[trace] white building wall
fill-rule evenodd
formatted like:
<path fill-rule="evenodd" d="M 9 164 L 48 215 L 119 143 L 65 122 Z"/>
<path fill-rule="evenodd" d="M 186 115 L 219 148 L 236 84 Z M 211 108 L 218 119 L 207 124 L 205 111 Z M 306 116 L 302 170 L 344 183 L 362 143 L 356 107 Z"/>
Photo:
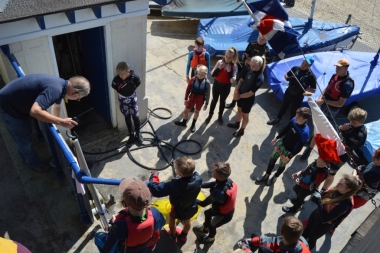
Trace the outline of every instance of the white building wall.
<path fill-rule="evenodd" d="M 145 95 L 146 83 L 146 43 L 147 21 L 147 16 L 140 16 L 111 22 L 110 26 L 111 30 L 112 63 L 114 67 L 113 72 L 112 81 L 113 76 L 116 76 L 116 67 L 119 62 L 123 61 L 127 62 L 130 66 L 141 79 L 141 84 L 137 89 L 137 94 L 140 116 L 140 121 L 144 121 L 147 117 L 148 99 Z M 118 109 L 117 112 L 117 124 L 119 129 L 126 129 L 124 117 Z M 118 103 L 117 94 L 115 91 L 114 97 L 117 104 Z"/>
<path fill-rule="evenodd" d="M 0 45 L 8 44 L 11 52 L 14 54 L 25 74 L 42 73 L 54 75 L 58 75 L 57 65 L 51 37 L 57 35 L 95 27 L 104 26 L 105 30 L 106 45 L 108 86 L 116 74 L 116 66 L 118 62 L 125 61 L 129 63 L 131 67 L 142 80 L 141 84 L 137 90 L 138 101 L 141 121 L 145 120 L 147 116 L 148 99 L 145 96 L 146 42 L 147 22 L 147 15 L 149 12 L 149 3 L 145 0 L 136 0 L 138 1 L 126 2 L 126 14 L 120 13 L 115 4 L 102 6 L 102 18 L 98 20 L 90 9 L 84 9 L 75 11 L 77 23 L 71 24 L 69 23 L 64 13 L 58 13 L 45 16 L 46 30 L 41 30 L 38 26 L 34 18 L 26 19 L 13 22 L 0 24 Z M 116 93 L 110 87 L 110 92 L 111 116 L 113 125 L 119 129 L 126 129 L 124 118 L 120 112 Z M 6 56 L 0 51 L 0 73 L 6 82 L 10 81 L 18 77 Z M 62 108 L 60 116 L 65 117 L 66 111 Z"/>

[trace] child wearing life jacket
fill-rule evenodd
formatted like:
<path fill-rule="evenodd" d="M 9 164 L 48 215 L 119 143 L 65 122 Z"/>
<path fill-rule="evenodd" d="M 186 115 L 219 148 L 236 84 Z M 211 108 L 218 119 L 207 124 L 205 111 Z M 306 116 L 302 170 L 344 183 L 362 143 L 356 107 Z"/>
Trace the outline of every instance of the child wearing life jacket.
<path fill-rule="evenodd" d="M 380 190 L 380 147 L 374 151 L 374 154 L 372 158 L 372 162 L 366 166 L 361 166 L 358 168 L 363 178 L 366 185 L 367 185 L 367 189 L 363 187 L 354 195 L 354 208 L 358 208 L 366 204 L 370 197 L 374 197 Z M 359 178 L 357 170 L 353 170 L 352 175 Z"/>
<path fill-rule="evenodd" d="M 295 213 L 299 211 L 304 202 L 304 199 L 308 196 L 312 194 L 327 177 L 329 173 L 329 163 L 325 161 L 318 157 L 318 159 L 312 163 L 306 168 L 298 172 L 293 174 L 292 177 L 295 180 L 296 184 L 293 188 L 297 196 L 296 198 L 291 200 L 293 204 L 293 207 L 283 206 L 282 209 L 285 212 Z"/>
<path fill-rule="evenodd" d="M 120 109 L 125 118 L 126 125 L 130 136 L 127 142 L 128 145 L 132 145 L 136 139 L 140 142 L 143 142 L 143 138 L 140 132 L 140 123 L 138 106 L 136 92 L 137 87 L 141 84 L 141 79 L 129 67 L 128 63 L 124 62 L 119 62 L 116 68 L 118 75 L 114 77 L 111 87 L 118 92 L 118 98 L 120 106 Z M 135 135 L 132 127 L 132 123 L 131 116 L 134 123 L 136 135 Z"/>
<path fill-rule="evenodd" d="M 238 59 L 238 52 L 235 47 L 231 47 L 226 50 L 224 57 L 216 63 L 214 68 L 210 74 L 215 78 L 214 83 L 212 89 L 212 99 L 209 112 L 209 115 L 205 121 L 207 123 L 209 123 L 214 113 L 215 108 L 217 103 L 220 97 L 219 106 L 218 119 L 218 123 L 222 125 L 223 121 L 222 117 L 225 106 L 226 100 L 230 92 L 231 84 L 235 82 L 238 69 L 236 63 Z"/>
<path fill-rule="evenodd" d="M 344 174 L 342 178 L 335 187 L 322 193 L 323 196 L 318 192 L 313 193 L 311 200 L 315 202 L 318 206 L 318 207 L 309 217 L 307 225 L 303 233 L 303 237 L 308 241 L 310 250 L 314 249 L 317 240 L 331 230 L 345 218 L 349 215 L 353 208 L 353 195 L 362 187 L 362 182 L 352 175 Z"/>
<path fill-rule="evenodd" d="M 243 252 L 250 253 L 254 252 L 258 249 L 258 253 L 285 253 L 289 252 L 296 253 L 310 253 L 307 242 L 305 240 L 301 235 L 303 230 L 302 222 L 298 219 L 292 216 L 288 216 L 283 219 L 281 230 L 281 236 L 277 237 L 272 237 L 262 236 L 256 233 L 252 234 L 251 238 L 247 238 L 242 240 L 238 242 L 238 247 L 242 250 L 234 252 Z"/>
<path fill-rule="evenodd" d="M 194 160 L 188 157 L 183 157 L 175 159 L 174 163 L 174 169 L 179 178 L 172 179 L 170 182 L 160 182 L 158 172 L 152 170 L 148 185 L 150 191 L 154 197 L 160 197 L 169 196 L 169 200 L 172 206 L 169 218 L 169 222 L 170 235 L 174 242 L 177 242 L 177 236 L 182 242 L 186 242 L 188 232 L 191 228 L 190 219 L 192 217 L 197 213 L 198 209 L 196 199 L 201 189 L 202 179 L 200 175 L 195 170 L 195 164 Z M 176 229 L 175 219 L 181 220 L 184 225 L 181 234 L 177 234 Z"/>
<path fill-rule="evenodd" d="M 211 182 L 203 183 L 202 188 L 210 188 L 210 194 L 204 201 L 198 201 L 198 205 L 204 207 L 211 204 L 211 208 L 204 212 L 205 218 L 203 225 L 194 226 L 193 230 L 198 236 L 198 241 L 202 243 L 210 243 L 214 242 L 217 228 L 231 221 L 234 213 L 238 188 L 237 186 L 229 177 L 231 173 L 231 169 L 229 163 L 220 162 L 213 164 L 212 177 L 216 180 Z"/>
<path fill-rule="evenodd" d="M 307 120 L 311 117 L 310 109 L 306 107 L 303 107 L 296 110 L 296 115 L 280 133 L 270 143 L 271 146 L 276 145 L 275 149 L 272 154 L 265 175 L 256 178 L 256 182 L 266 182 L 266 185 L 269 186 L 276 182 L 277 178 L 282 174 L 285 169 L 286 165 L 293 157 L 299 153 L 303 146 L 309 138 L 310 134 L 309 128 L 307 124 Z M 270 179 L 270 175 L 279 157 L 280 157 L 279 167 L 274 176 Z"/>
<path fill-rule="evenodd" d="M 177 125 L 186 127 L 186 123 L 188 118 L 189 111 L 195 106 L 195 110 L 193 120 L 191 127 L 191 131 L 193 134 L 196 130 L 195 126 L 197 119 L 199 115 L 199 112 L 202 108 L 203 103 L 204 105 L 203 110 L 206 110 L 209 102 L 210 94 L 210 83 L 207 78 L 207 74 L 208 68 L 202 65 L 197 65 L 197 75 L 193 77 L 189 80 L 187 88 L 185 94 L 185 99 L 184 101 L 185 109 L 183 113 L 183 117 L 182 121 L 175 121 L 174 123 Z"/>
<path fill-rule="evenodd" d="M 188 84 L 190 79 L 189 77 L 189 73 L 191 68 L 191 77 L 197 76 L 196 75 L 197 71 L 197 67 L 198 65 L 202 65 L 206 66 L 208 71 L 210 70 L 210 57 L 209 53 L 205 50 L 204 45 L 204 39 L 201 37 L 199 37 L 195 40 L 194 45 L 194 50 L 190 52 L 189 51 L 188 58 L 186 69 L 186 81 Z"/>
<path fill-rule="evenodd" d="M 163 216 L 155 209 L 148 208 L 148 204 L 151 198 L 151 195 L 149 190 L 145 183 L 136 181 L 132 179 L 125 179 L 119 184 L 119 189 L 122 193 L 121 203 L 124 208 L 118 214 L 113 216 L 110 222 L 110 227 L 108 233 L 100 232 L 95 235 L 95 243 L 101 253 L 131 252 L 136 253 L 141 253 L 150 252 L 146 250 L 153 250 L 160 236 L 160 230 L 165 223 Z"/>

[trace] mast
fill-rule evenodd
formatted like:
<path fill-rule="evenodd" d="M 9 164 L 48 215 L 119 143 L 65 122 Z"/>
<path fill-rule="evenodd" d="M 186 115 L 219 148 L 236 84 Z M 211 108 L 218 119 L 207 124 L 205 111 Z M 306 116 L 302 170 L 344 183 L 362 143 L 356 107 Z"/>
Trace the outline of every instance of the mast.
<path fill-rule="evenodd" d="M 315 9 L 316 3 L 317 0 L 313 0 L 312 3 L 311 7 L 311 11 L 309 19 L 310 24 L 313 20 L 313 17 Z"/>

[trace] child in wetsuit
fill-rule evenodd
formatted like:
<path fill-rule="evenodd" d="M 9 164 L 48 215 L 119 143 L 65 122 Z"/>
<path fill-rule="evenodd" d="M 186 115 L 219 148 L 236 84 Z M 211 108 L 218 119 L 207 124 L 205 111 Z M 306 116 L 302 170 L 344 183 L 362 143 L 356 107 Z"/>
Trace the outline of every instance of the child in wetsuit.
<path fill-rule="evenodd" d="M 170 234 L 174 242 L 177 242 L 177 236 L 182 242 L 186 242 L 188 231 L 191 229 L 190 218 L 194 216 L 198 210 L 198 206 L 196 200 L 201 188 L 202 180 L 201 176 L 195 171 L 195 164 L 194 160 L 188 157 L 182 157 L 176 159 L 174 162 L 174 168 L 179 178 L 173 179 L 169 182 L 160 182 L 158 175 L 158 172 L 152 171 L 148 185 L 150 191 L 154 197 L 160 197 L 169 196 L 169 200 L 172 206 L 169 218 L 169 222 Z M 182 232 L 178 236 L 176 229 L 175 219 L 181 220 L 184 225 Z"/>
<path fill-rule="evenodd" d="M 310 253 L 308 246 L 308 244 L 305 240 L 301 235 L 303 231 L 303 227 L 302 222 L 298 219 L 292 216 L 288 216 L 284 218 L 281 229 L 281 236 L 277 237 L 272 237 L 262 236 L 256 233 L 252 234 L 251 238 L 247 238 L 242 240 L 238 242 L 238 246 L 241 250 L 234 252 L 243 252 L 250 253 L 254 252 L 258 249 L 258 253 L 285 253 L 289 252 L 296 253 Z"/>
<path fill-rule="evenodd" d="M 288 212 L 295 213 L 299 211 L 304 202 L 304 199 L 318 189 L 319 185 L 326 179 L 329 173 L 329 163 L 325 161 L 318 157 L 318 159 L 309 165 L 304 169 L 292 175 L 293 179 L 295 180 L 296 184 L 293 188 L 297 196 L 295 199 L 290 199 L 293 204 L 293 207 L 283 206 L 282 209 L 284 212 Z"/>
<path fill-rule="evenodd" d="M 296 115 L 280 133 L 270 143 L 271 146 L 276 145 L 275 149 L 272 154 L 269 162 L 267 170 L 265 175 L 261 176 L 256 179 L 257 182 L 266 182 L 266 185 L 269 186 L 276 182 L 277 178 L 282 174 L 285 169 L 286 164 L 296 155 L 299 153 L 303 146 L 308 140 L 310 135 L 309 128 L 307 125 L 307 121 L 311 116 L 310 108 L 304 107 L 297 109 Z M 269 179 L 269 177 L 274 167 L 276 162 L 279 157 L 280 157 L 279 167 L 273 178 Z"/>
<path fill-rule="evenodd" d="M 204 201 L 198 201 L 198 205 L 204 207 L 212 203 L 212 207 L 204 212 L 205 218 L 203 225 L 194 226 L 193 231 L 200 236 L 198 239 L 201 243 L 209 243 L 214 242 L 217 228 L 231 221 L 234 213 L 236 201 L 238 187 L 229 177 L 231 173 L 231 169 L 229 163 L 220 162 L 213 164 L 212 177 L 216 179 L 215 181 L 204 183 L 202 184 L 202 188 L 210 188 L 210 195 Z"/>
<path fill-rule="evenodd" d="M 117 76 L 113 79 L 111 87 L 118 92 L 118 96 L 120 109 L 125 118 L 126 125 L 130 136 L 127 142 L 128 145 L 132 145 L 136 139 L 140 142 L 143 142 L 143 138 L 140 131 L 140 123 L 138 106 L 136 92 L 137 87 L 141 84 L 141 80 L 138 75 L 136 75 L 126 62 L 119 62 L 116 68 Z M 135 127 L 136 134 L 135 136 L 132 127 L 132 123 L 131 116 Z"/>
<path fill-rule="evenodd" d="M 175 121 L 174 123 L 177 125 L 186 127 L 186 123 L 188 118 L 189 111 L 195 106 L 195 110 L 193 120 L 191 127 L 191 131 L 193 134 L 196 130 L 195 125 L 199 115 L 199 112 L 202 108 L 203 103 L 204 105 L 203 110 L 206 110 L 209 102 L 210 94 L 210 83 L 207 78 L 207 74 L 208 68 L 202 65 L 197 65 L 197 75 L 193 77 L 189 80 L 185 95 L 184 101 L 185 109 L 183 113 L 183 117 L 182 121 Z"/>

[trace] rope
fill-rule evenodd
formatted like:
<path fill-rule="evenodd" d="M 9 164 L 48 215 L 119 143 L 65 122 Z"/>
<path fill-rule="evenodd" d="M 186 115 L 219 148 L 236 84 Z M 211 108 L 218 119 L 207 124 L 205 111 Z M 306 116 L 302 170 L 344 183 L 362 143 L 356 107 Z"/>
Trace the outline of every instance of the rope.
<path fill-rule="evenodd" d="M 134 148 L 128 148 L 127 142 L 123 142 L 117 147 L 101 152 L 91 152 L 83 151 L 84 154 L 89 155 L 98 155 L 107 154 L 118 150 L 121 148 L 126 147 L 127 149 L 114 154 L 109 155 L 97 160 L 89 160 L 89 162 L 96 163 L 103 161 L 115 156 L 126 153 L 132 162 L 141 167 L 148 170 L 155 170 L 159 171 L 164 170 L 170 166 L 173 166 L 174 156 L 175 152 L 177 151 L 185 155 L 194 155 L 200 153 L 202 150 L 202 145 L 198 142 L 194 140 L 185 140 L 181 141 L 174 145 L 172 145 L 167 142 L 160 139 L 159 138 L 150 120 L 150 115 L 160 119 L 169 119 L 173 116 L 170 110 L 166 108 L 156 108 L 152 110 L 148 108 L 149 113 L 146 121 L 141 124 L 141 128 L 147 124 L 150 126 L 152 132 L 144 131 L 140 133 L 151 136 L 150 138 L 144 138 L 144 142 L 149 142 L 149 144 L 142 143 L 140 147 Z M 132 154 L 133 150 L 134 151 L 143 149 L 152 147 L 157 147 L 160 153 L 166 162 L 167 164 L 160 168 L 152 168 L 144 165 L 140 163 L 136 160 Z M 187 152 L 180 149 L 179 146 L 185 143 L 192 143 L 196 144 L 197 148 L 194 152 Z M 165 117 L 161 116 L 156 113 L 159 110 L 163 110 L 169 113 L 169 116 Z M 171 151 L 171 157 L 167 157 L 164 152 L 164 148 Z"/>

